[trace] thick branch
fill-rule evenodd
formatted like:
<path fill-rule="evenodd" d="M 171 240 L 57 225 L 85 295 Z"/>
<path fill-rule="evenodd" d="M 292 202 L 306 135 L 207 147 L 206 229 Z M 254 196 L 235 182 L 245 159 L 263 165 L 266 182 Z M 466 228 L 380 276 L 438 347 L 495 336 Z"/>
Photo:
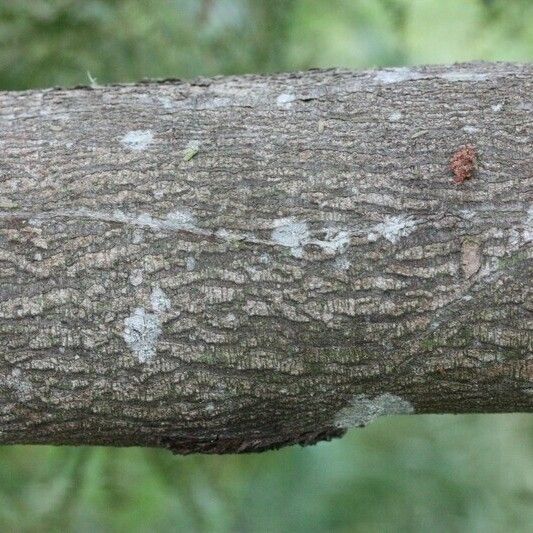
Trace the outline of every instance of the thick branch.
<path fill-rule="evenodd" d="M 470 64 L 354 73 L 334 70 L 291 74 L 145 83 L 139 85 L 0 93 L 0 443 L 56 443 L 166 446 L 180 453 L 252 451 L 336 436 L 381 414 L 415 413 L 533 411 L 531 293 L 532 188 L 531 125 L 532 66 L 507 64 Z"/>

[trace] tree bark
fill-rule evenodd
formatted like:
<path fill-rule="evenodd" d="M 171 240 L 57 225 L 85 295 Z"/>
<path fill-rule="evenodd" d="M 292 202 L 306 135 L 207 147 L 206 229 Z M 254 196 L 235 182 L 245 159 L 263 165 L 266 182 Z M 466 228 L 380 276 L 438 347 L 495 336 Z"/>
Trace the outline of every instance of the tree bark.
<path fill-rule="evenodd" d="M 225 77 L 184 82 L 171 80 L 130 85 L 0 93 L 0 442 L 163 446 L 178 453 L 255 451 L 331 438 L 387 413 L 533 412 L 531 263 L 533 231 L 531 133 L 532 66 L 500 63 L 393 69 L 357 73 L 333 70 L 266 76 Z"/>

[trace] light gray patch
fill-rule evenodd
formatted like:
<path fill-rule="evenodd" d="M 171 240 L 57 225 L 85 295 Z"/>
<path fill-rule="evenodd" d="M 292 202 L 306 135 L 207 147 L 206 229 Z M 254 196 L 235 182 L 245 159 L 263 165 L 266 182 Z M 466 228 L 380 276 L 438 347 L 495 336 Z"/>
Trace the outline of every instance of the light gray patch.
<path fill-rule="evenodd" d="M 483 81 L 487 79 L 487 75 L 482 73 L 469 71 L 448 71 L 440 74 L 440 77 L 445 80 L 454 82 L 469 81 Z"/>
<path fill-rule="evenodd" d="M 196 219 L 192 213 L 187 210 L 184 209 L 180 210 L 176 210 L 167 214 L 165 219 L 168 227 L 172 229 L 184 229 L 193 228 L 196 224 Z"/>
<path fill-rule="evenodd" d="M 388 119 L 389 121 L 394 122 L 401 120 L 402 116 L 402 113 L 398 111 L 393 111 L 390 115 L 389 113 Z"/>
<path fill-rule="evenodd" d="M 139 244 L 143 242 L 144 240 L 144 232 L 141 228 L 136 228 L 133 232 L 132 239 L 132 243 L 135 244 Z"/>
<path fill-rule="evenodd" d="M 140 151 L 145 149 L 152 143 L 153 139 L 153 133 L 149 130 L 136 130 L 129 132 L 122 137 L 121 142 L 125 147 L 131 150 Z"/>
<path fill-rule="evenodd" d="M 386 216 L 382 222 L 373 227 L 373 231 L 368 236 L 368 241 L 374 241 L 378 239 L 376 233 L 393 243 L 396 243 L 400 238 L 408 235 L 416 229 L 417 222 L 409 216 L 401 215 L 396 216 Z"/>
<path fill-rule="evenodd" d="M 404 414 L 410 414 L 415 411 L 411 403 L 396 395 L 385 393 L 374 398 L 370 398 L 362 393 L 353 397 L 349 405 L 341 409 L 335 417 L 334 426 L 346 429 L 365 426 L 372 421 L 381 416 Z"/>
<path fill-rule="evenodd" d="M 190 272 L 190 271 L 194 271 L 196 266 L 196 261 L 194 257 L 190 256 L 186 258 L 186 270 Z"/>
<path fill-rule="evenodd" d="M 168 97 L 158 97 L 159 102 L 160 102 L 164 109 L 168 110 L 172 110 L 174 107 L 173 101 Z"/>
<path fill-rule="evenodd" d="M 301 257 L 303 253 L 303 246 L 309 242 L 309 232 L 307 223 L 291 217 L 275 220 L 274 227 L 271 237 L 274 243 L 290 248 L 293 256 L 297 257 Z"/>
<path fill-rule="evenodd" d="M 124 328 L 123 337 L 125 341 L 140 362 L 146 362 L 153 358 L 156 354 L 156 350 L 157 340 L 161 333 L 161 323 L 159 318 L 156 314 L 148 313 L 142 308 L 136 308 L 131 315 L 124 320 Z"/>
<path fill-rule="evenodd" d="M 398 67 L 400 68 L 389 69 L 380 71 L 375 74 L 374 79 L 375 82 L 383 84 L 390 84 L 419 79 L 423 77 L 419 72 L 410 69 L 405 67 Z"/>
<path fill-rule="evenodd" d="M 292 105 L 292 101 L 293 102 L 297 99 L 295 95 L 292 93 L 283 93 L 278 96 L 276 100 L 276 104 L 280 107 L 285 109 L 289 109 Z"/>
<path fill-rule="evenodd" d="M 156 285 L 153 289 L 151 295 L 150 300 L 153 310 L 158 313 L 164 312 L 170 309 L 171 306 L 171 302 L 165 292 L 161 289 L 159 285 Z"/>
<path fill-rule="evenodd" d="M 335 261 L 335 268 L 338 270 L 345 271 L 349 270 L 349 269 L 351 265 L 350 261 L 345 257 L 343 256 L 339 256 Z"/>
<path fill-rule="evenodd" d="M 132 285 L 136 287 L 142 284 L 143 280 L 143 271 L 139 269 L 136 269 L 130 273 L 129 280 L 129 281 Z"/>
<path fill-rule="evenodd" d="M 350 244 L 350 236 L 348 232 L 343 230 L 340 230 L 333 228 L 326 229 L 324 238 L 320 240 L 314 240 L 309 242 L 317 245 L 325 252 L 329 254 L 335 254 L 345 249 Z"/>

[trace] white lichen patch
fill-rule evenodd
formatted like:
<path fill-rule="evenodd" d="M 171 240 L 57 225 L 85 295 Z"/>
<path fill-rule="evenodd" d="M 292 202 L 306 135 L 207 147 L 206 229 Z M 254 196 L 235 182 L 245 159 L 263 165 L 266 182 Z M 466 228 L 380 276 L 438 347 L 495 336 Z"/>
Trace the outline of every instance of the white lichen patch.
<path fill-rule="evenodd" d="M 163 107 L 163 108 L 167 110 L 171 110 L 174 108 L 174 104 L 172 100 L 168 97 L 164 96 L 162 97 L 158 97 L 158 100 Z"/>
<path fill-rule="evenodd" d="M 293 102 L 297 99 L 294 93 L 282 93 L 276 98 L 276 102 L 277 106 L 285 109 L 289 109 L 292 105 L 292 101 Z"/>
<path fill-rule="evenodd" d="M 127 133 L 122 137 L 121 142 L 125 147 L 131 150 L 140 151 L 145 149 L 152 143 L 153 139 L 153 133 L 149 130 L 135 130 Z"/>
<path fill-rule="evenodd" d="M 131 272 L 129 276 L 129 281 L 134 287 L 141 285 L 143 281 L 143 271 L 139 269 L 136 269 Z"/>
<path fill-rule="evenodd" d="M 350 243 L 350 236 L 347 231 L 331 228 L 326 229 L 324 238 L 320 240 L 313 240 L 308 242 L 318 245 L 324 251 L 329 254 L 335 254 L 343 251 Z"/>
<path fill-rule="evenodd" d="M 139 244 L 143 242 L 145 238 L 143 229 L 137 228 L 133 231 L 132 238 L 132 240 L 131 238 L 133 244 Z"/>
<path fill-rule="evenodd" d="M 480 130 L 479 129 L 473 126 L 469 125 L 466 125 L 462 128 L 464 132 L 472 134 L 476 133 Z"/>
<path fill-rule="evenodd" d="M 388 115 L 388 120 L 391 122 L 396 122 L 402 119 L 402 113 L 398 111 L 394 111 Z"/>
<path fill-rule="evenodd" d="M 165 292 L 161 289 L 159 285 L 157 285 L 153 288 L 150 299 L 153 311 L 157 313 L 161 313 L 169 310 L 171 306 L 171 302 Z"/>
<path fill-rule="evenodd" d="M 185 264 L 186 270 L 190 272 L 195 270 L 196 265 L 196 261 L 194 257 L 190 256 L 188 257 L 187 258 Z"/>
<path fill-rule="evenodd" d="M 170 229 L 189 229 L 194 227 L 197 223 L 196 219 L 193 214 L 189 211 L 184 209 L 180 209 L 168 213 L 165 218 L 166 224 Z"/>
<path fill-rule="evenodd" d="M 274 222 L 274 228 L 272 232 L 271 238 L 274 243 L 286 247 L 290 248 L 292 255 L 299 258 L 303 256 L 304 247 L 308 244 L 318 246 L 325 253 L 329 255 L 340 253 L 346 249 L 350 242 L 350 232 L 336 228 L 326 228 L 320 238 L 313 238 L 306 222 L 298 220 L 293 217 L 287 218 L 279 219 Z"/>
<path fill-rule="evenodd" d="M 292 217 L 275 220 L 274 227 L 271 237 L 273 242 L 279 245 L 290 248 L 291 252 L 294 257 L 301 257 L 303 253 L 303 248 L 309 241 L 310 236 L 308 226 L 306 222 L 298 220 Z"/>
<path fill-rule="evenodd" d="M 334 426 L 345 429 L 365 426 L 372 421 L 381 416 L 404 414 L 410 414 L 414 412 L 414 409 L 410 402 L 390 393 L 385 393 L 373 398 L 360 394 L 353 397 L 349 405 L 340 410 L 337 414 L 334 421 Z"/>
<path fill-rule="evenodd" d="M 382 223 L 377 224 L 368 235 L 368 241 L 376 241 L 381 236 L 393 243 L 396 243 L 399 239 L 408 235 L 416 229 L 417 222 L 409 216 L 401 215 L 396 216 L 386 216 Z"/>
<path fill-rule="evenodd" d="M 500 112 L 502 110 L 503 106 L 502 102 L 491 106 L 491 110 L 496 113 Z"/>
<path fill-rule="evenodd" d="M 405 67 L 399 67 L 399 68 L 384 70 L 377 72 L 374 77 L 374 81 L 379 83 L 386 84 L 398 83 L 401 82 L 418 79 L 422 77 L 420 73 Z"/>
<path fill-rule="evenodd" d="M 441 73 L 439 77 L 448 81 L 456 82 L 469 81 L 483 81 L 487 79 L 487 75 L 482 73 L 470 71 L 446 71 Z"/>
<path fill-rule="evenodd" d="M 342 271 L 348 271 L 351 265 L 350 261 L 345 257 L 343 256 L 339 256 L 335 261 L 334 265 L 336 269 Z"/>
<path fill-rule="evenodd" d="M 124 322 L 124 328 L 123 337 L 128 346 L 136 356 L 140 362 L 146 362 L 153 358 L 156 354 L 156 347 L 158 338 L 162 332 L 160 318 L 155 314 L 146 312 L 145 309 L 139 307 L 134 310 L 131 316 L 127 317 Z"/>

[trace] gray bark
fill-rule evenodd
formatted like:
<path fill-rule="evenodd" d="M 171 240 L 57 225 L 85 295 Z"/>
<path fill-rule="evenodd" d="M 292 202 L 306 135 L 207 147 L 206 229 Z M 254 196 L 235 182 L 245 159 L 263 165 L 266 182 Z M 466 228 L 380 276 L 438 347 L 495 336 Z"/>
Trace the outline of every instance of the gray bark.
<path fill-rule="evenodd" d="M 533 412 L 531 265 L 533 227 L 531 133 L 532 65 L 466 64 L 447 67 L 402 68 L 358 73 L 334 70 L 287 74 L 141 83 L 134 85 L 0 93 L 0 442 L 164 446 L 178 453 L 254 451 L 330 438 L 387 413 Z M 460 148 L 468 144 L 478 160 L 471 179 L 455 184 L 449 163 L 461 169 Z"/>

